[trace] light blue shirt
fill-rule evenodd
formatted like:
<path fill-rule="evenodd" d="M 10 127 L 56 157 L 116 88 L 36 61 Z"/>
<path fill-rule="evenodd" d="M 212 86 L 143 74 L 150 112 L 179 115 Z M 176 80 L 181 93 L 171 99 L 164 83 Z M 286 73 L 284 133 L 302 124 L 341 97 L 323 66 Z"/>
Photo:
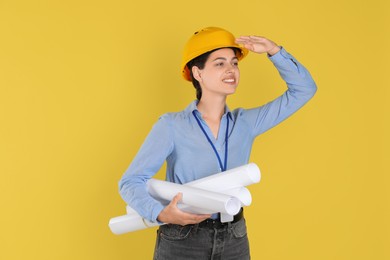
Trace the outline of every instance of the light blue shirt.
<path fill-rule="evenodd" d="M 239 108 L 231 111 L 226 106 L 225 113 L 222 117 L 217 140 L 213 135 L 197 109 L 197 101 L 192 102 L 186 109 L 180 112 L 164 114 L 155 124 L 137 154 L 119 182 L 120 193 L 125 202 L 143 217 L 150 221 L 155 222 L 164 205 L 152 198 L 147 191 L 146 182 L 157 173 L 165 161 L 167 161 L 166 180 L 182 184 L 217 173 L 221 171 L 217 157 L 212 147 L 199 126 L 192 112 L 195 111 L 203 127 L 216 149 L 223 163 L 225 155 L 225 133 L 228 119 L 229 120 L 228 139 L 228 150 L 227 169 L 231 169 L 248 163 L 253 142 L 257 136 L 280 123 L 302 107 L 315 94 L 317 87 L 310 74 L 296 59 L 282 48 L 279 52 L 269 58 L 277 69 L 288 88 L 285 93 L 271 102 L 259 107 L 251 109 Z"/>

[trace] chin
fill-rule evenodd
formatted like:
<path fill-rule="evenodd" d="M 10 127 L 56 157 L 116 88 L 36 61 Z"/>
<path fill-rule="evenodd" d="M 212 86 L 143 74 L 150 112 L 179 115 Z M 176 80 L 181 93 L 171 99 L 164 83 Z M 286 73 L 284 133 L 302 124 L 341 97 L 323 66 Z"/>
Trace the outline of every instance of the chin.
<path fill-rule="evenodd" d="M 236 90 L 234 87 L 234 90 L 228 92 L 227 95 L 230 95 L 235 94 Z"/>

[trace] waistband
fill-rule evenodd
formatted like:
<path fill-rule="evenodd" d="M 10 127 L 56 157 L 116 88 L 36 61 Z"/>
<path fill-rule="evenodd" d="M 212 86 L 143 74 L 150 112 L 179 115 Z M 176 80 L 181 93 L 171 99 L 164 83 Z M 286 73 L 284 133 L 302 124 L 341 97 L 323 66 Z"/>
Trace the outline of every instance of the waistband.
<path fill-rule="evenodd" d="M 207 219 L 195 225 L 198 225 L 198 227 L 202 227 L 217 228 L 224 227 L 230 224 L 235 223 L 242 219 L 244 217 L 243 208 L 241 208 L 240 212 L 234 216 L 233 220 L 230 222 L 221 222 L 221 220 L 219 216 L 217 219 Z"/>

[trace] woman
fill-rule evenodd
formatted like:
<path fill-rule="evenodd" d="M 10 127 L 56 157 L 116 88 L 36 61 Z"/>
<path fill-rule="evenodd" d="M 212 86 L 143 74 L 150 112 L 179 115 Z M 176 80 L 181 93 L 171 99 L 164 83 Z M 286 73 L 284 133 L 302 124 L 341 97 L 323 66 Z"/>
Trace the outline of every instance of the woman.
<path fill-rule="evenodd" d="M 163 205 L 148 194 L 145 183 L 167 162 L 166 180 L 182 184 L 216 173 L 247 164 L 254 138 L 287 118 L 305 104 L 316 93 L 316 85 L 309 73 L 296 59 L 279 46 L 267 38 L 255 36 L 243 36 L 236 39 L 230 32 L 220 28 L 209 27 L 196 32 L 186 44 L 183 55 L 182 75 L 187 80 L 192 82 L 196 90 L 197 100 L 193 102 L 182 112 L 164 114 L 154 126 L 136 156 L 119 183 L 120 192 L 124 200 L 143 217 L 152 222 L 167 223 L 158 229 L 154 259 L 250 259 L 250 254 L 245 222 L 242 210 L 231 222 L 221 223 L 218 214 L 208 215 L 191 214 L 180 210 L 177 205 L 182 195 L 178 193 L 168 205 Z M 247 55 L 248 50 L 258 54 L 266 53 L 288 86 L 287 92 L 268 104 L 252 109 L 241 109 L 230 110 L 226 104 L 227 96 L 235 93 L 240 77 L 238 62 Z"/>

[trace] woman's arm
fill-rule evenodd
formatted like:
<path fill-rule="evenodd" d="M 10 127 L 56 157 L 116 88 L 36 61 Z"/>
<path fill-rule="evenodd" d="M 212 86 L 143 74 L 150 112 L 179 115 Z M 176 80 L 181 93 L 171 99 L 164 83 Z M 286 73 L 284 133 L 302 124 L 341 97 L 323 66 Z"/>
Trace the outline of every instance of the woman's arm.
<path fill-rule="evenodd" d="M 152 222 L 158 221 L 164 223 L 178 224 L 182 225 L 198 223 L 211 216 L 208 214 L 193 214 L 182 211 L 177 207 L 177 203 L 181 200 L 181 194 L 179 194 L 166 206 L 163 205 L 148 194 L 146 183 L 151 178 L 157 173 L 167 158 L 174 148 L 174 143 L 170 120 L 167 116 L 163 116 L 153 127 L 134 159 L 120 181 L 119 186 L 120 193 L 125 202 L 143 217 Z"/>
<path fill-rule="evenodd" d="M 143 217 L 150 221 L 155 222 L 159 213 L 161 212 L 164 207 L 160 202 L 151 197 L 147 190 L 146 182 L 156 174 L 160 169 L 168 155 L 170 154 L 173 148 L 173 140 L 171 130 L 168 121 L 164 117 L 159 119 L 155 124 L 142 145 L 137 154 L 124 174 L 119 182 L 119 190 L 120 194 L 126 203 L 135 210 Z"/>
<path fill-rule="evenodd" d="M 253 36 L 244 36 L 237 39 L 237 42 L 242 44 L 250 50 L 256 53 L 268 53 L 268 57 L 273 63 L 282 78 L 287 83 L 287 89 L 284 94 L 267 104 L 257 108 L 243 111 L 241 114 L 253 130 L 253 135 L 256 136 L 277 125 L 298 110 L 313 97 L 317 89 L 316 85 L 308 70 L 283 48 L 278 46 L 273 42 L 263 37 Z"/>

